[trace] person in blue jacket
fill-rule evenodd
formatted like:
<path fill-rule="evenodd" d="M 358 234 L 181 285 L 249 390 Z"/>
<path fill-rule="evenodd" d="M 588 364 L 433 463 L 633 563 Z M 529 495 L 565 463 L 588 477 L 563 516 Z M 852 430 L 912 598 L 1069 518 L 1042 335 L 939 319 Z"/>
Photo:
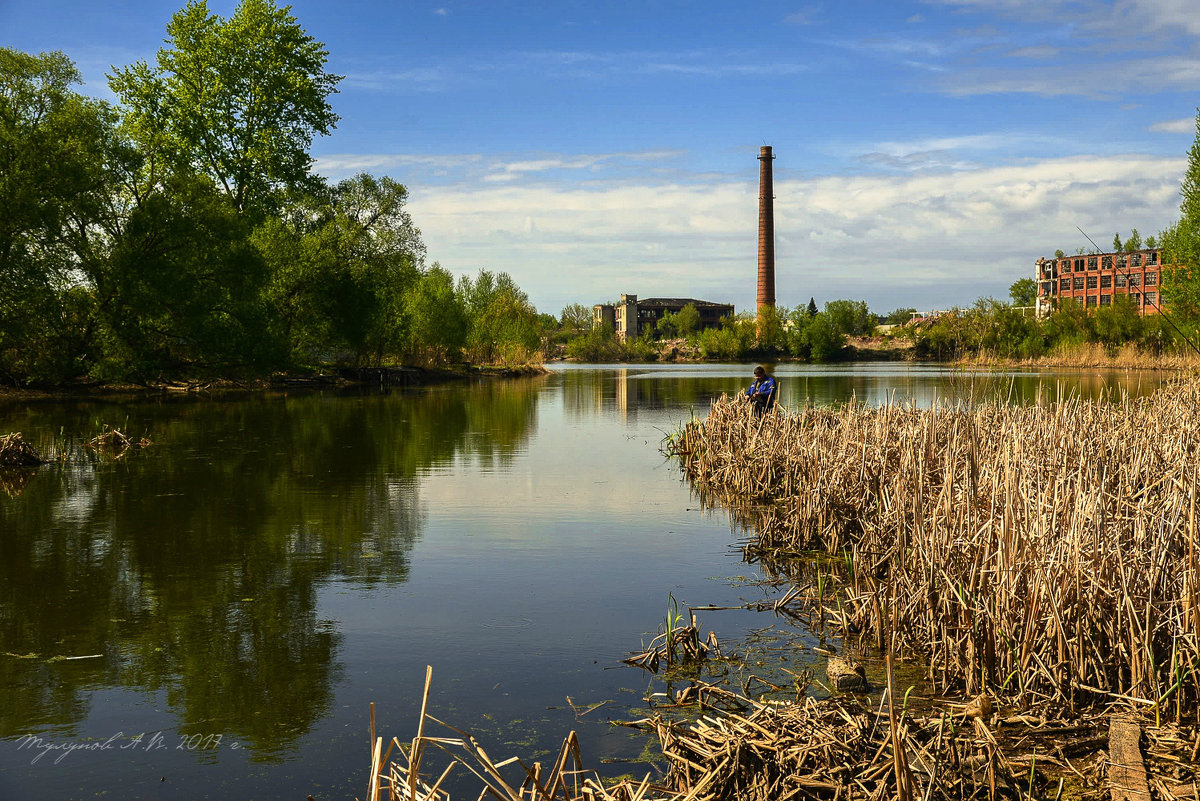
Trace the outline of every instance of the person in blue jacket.
<path fill-rule="evenodd" d="M 744 394 L 752 404 L 756 415 L 761 415 L 766 411 L 774 407 L 777 394 L 777 384 L 775 378 L 767 374 L 764 368 L 760 365 L 754 369 L 754 381 L 746 390 Z"/>

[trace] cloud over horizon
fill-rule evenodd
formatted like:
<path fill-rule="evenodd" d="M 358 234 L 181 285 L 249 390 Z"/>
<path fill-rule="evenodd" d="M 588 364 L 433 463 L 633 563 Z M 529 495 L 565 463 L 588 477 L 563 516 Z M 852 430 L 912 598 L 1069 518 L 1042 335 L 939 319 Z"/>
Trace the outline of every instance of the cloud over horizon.
<path fill-rule="evenodd" d="M 1101 157 L 1083 156 L 950 171 L 777 179 L 775 183 L 778 296 L 784 305 L 846 297 L 866 300 L 877 312 L 904 305 L 927 307 L 969 304 L 982 295 L 1006 296 L 1009 283 L 1030 274 L 1037 257 L 1088 246 L 1076 224 L 1105 244 L 1113 231 L 1154 234 L 1176 218 L 1184 159 L 1129 155 Z M 707 176 L 696 181 L 661 184 L 535 182 L 485 186 L 474 182 L 412 190 L 411 214 L 423 232 L 430 258 L 459 274 L 486 268 L 510 272 L 543 311 L 554 313 L 569 302 L 595 303 L 628 291 L 644 295 L 689 295 L 734 302 L 741 310 L 752 304 L 756 243 L 757 187 L 753 180 Z"/>

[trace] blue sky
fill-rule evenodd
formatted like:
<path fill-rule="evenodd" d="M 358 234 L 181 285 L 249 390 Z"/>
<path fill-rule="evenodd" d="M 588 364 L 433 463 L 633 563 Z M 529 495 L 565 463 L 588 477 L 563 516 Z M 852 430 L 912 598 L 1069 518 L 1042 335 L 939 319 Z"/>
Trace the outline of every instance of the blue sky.
<path fill-rule="evenodd" d="M 411 216 L 423 233 L 430 259 L 460 274 L 484 268 L 509 272 L 543 312 L 609 300 L 624 292 L 647 296 L 690 296 L 754 307 L 758 148 L 767 143 L 775 149 L 777 297 L 785 306 L 841 298 L 865 299 L 875 311 L 967 305 L 983 294 L 1004 297 L 1012 281 L 1031 274 L 1037 257 L 1088 245 L 1076 225 L 1108 248 L 1114 232 L 1156 234 L 1178 216 L 1179 187 L 1200 101 L 1200 20 L 1196 0 L 997 0 L 665 2 L 409 2 L 304 0 L 291 6 L 302 26 L 330 50 L 329 70 L 346 76 L 332 102 L 342 121 L 314 147 L 317 171 L 335 180 L 362 171 L 394 177 L 409 187 Z M 62 50 L 77 62 L 90 93 L 110 99 L 104 75 L 112 67 L 152 58 L 179 3 L 136 1 L 0 0 L 0 45 L 31 51 Z M 216 0 L 209 8 L 226 17 L 236 3 Z"/>

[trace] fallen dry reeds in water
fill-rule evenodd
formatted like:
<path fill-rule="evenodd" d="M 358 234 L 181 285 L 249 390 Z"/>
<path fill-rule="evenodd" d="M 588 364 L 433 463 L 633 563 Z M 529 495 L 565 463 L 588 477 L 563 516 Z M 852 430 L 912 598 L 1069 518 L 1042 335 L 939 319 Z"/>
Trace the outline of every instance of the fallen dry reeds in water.
<path fill-rule="evenodd" d="M 131 449 L 136 449 L 148 447 L 154 443 L 144 437 L 135 440 L 118 429 L 105 426 L 104 430 L 98 435 L 89 440 L 86 445 L 97 450 L 121 454 Z"/>
<path fill-rule="evenodd" d="M 676 605 L 668 613 L 667 620 L 662 632 L 653 639 L 648 647 L 621 661 L 627 664 L 642 668 L 652 673 L 657 673 L 661 663 L 669 666 L 699 663 L 710 657 L 720 658 L 721 652 L 715 633 L 710 631 L 708 637 L 701 639 L 699 625 L 694 611 L 689 610 L 690 622 L 684 626 Z"/>
<path fill-rule="evenodd" d="M 577 736 L 571 731 L 551 763 L 527 762 L 515 757 L 494 761 L 473 736 L 428 714 L 428 701 L 432 670 L 428 669 L 417 734 L 409 743 L 393 738 L 385 751 L 384 738 L 375 736 L 372 710 L 372 766 L 367 801 L 449 801 L 446 779 L 455 772 L 473 774 L 480 791 L 463 796 L 513 801 L 770 801 L 789 798 L 861 801 L 884 799 L 974 799 L 1058 797 L 1068 776 L 1076 789 L 1100 796 L 1106 764 L 1094 751 L 1106 742 L 1103 723 L 1093 720 L 1063 724 L 1025 715 L 986 717 L 967 708 L 914 714 L 893 698 L 890 687 L 882 698 L 761 701 L 703 682 L 695 686 L 696 718 L 682 721 L 659 716 L 624 724 L 655 734 L 668 764 L 661 779 L 603 779 L 585 768 Z M 1178 733 L 1165 729 L 1150 736 L 1152 758 L 1179 748 Z M 1189 797 L 1189 777 L 1154 781 L 1161 798 Z"/>
<path fill-rule="evenodd" d="M 36 466 L 46 462 L 23 437 L 20 432 L 14 432 L 0 436 L 0 467 L 23 467 Z"/>
<path fill-rule="evenodd" d="M 1069 397 L 1022 407 L 996 402 L 919 409 L 901 405 L 808 407 L 758 418 L 726 398 L 715 402 L 708 417 L 688 424 L 666 444 L 698 487 L 732 505 L 755 502 L 753 553 L 777 555 L 812 549 L 846 553 L 850 568 L 836 597 L 824 601 L 840 615 L 846 630 L 883 647 L 890 633 L 895 651 L 920 656 L 929 662 L 931 678 L 972 695 L 987 689 L 1026 705 L 1051 700 L 1069 710 L 1116 701 L 1180 719 L 1197 713 L 1200 696 L 1200 556 L 1196 549 L 1197 478 L 1200 473 L 1200 382 L 1194 379 L 1166 386 L 1152 396 L 1089 401 Z"/>

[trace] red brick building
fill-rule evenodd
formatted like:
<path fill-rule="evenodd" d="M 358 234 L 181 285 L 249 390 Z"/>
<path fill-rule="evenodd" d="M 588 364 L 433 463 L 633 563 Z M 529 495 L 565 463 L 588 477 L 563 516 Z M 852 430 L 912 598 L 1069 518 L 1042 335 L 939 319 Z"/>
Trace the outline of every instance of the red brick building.
<path fill-rule="evenodd" d="M 1112 305 L 1116 296 L 1129 296 L 1143 314 L 1158 314 L 1163 305 L 1159 289 L 1161 281 L 1161 251 L 1157 249 L 1145 249 L 1137 251 L 1079 255 L 1050 259 L 1039 259 L 1036 266 L 1038 286 L 1037 309 L 1040 314 L 1068 302 L 1074 302 L 1089 308 L 1096 308 Z"/>

